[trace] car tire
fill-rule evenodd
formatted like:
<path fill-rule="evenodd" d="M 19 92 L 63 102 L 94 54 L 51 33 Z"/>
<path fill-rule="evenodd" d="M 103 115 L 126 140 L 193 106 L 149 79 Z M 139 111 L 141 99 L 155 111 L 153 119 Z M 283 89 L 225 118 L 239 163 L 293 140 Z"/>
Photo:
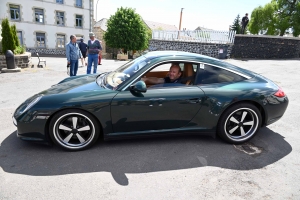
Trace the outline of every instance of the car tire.
<path fill-rule="evenodd" d="M 260 112 L 257 107 L 251 104 L 247 103 L 241 103 L 232 106 L 226 110 L 222 114 L 218 123 L 217 132 L 220 137 L 227 142 L 234 144 L 238 144 L 243 143 L 250 140 L 259 130 L 261 126 L 262 117 Z"/>
<path fill-rule="evenodd" d="M 72 151 L 84 150 L 92 146 L 98 139 L 100 134 L 100 130 L 98 122 L 91 114 L 85 111 L 72 109 L 73 110 L 66 110 L 58 112 L 55 116 L 51 119 L 49 127 L 49 133 L 52 140 L 55 144 L 67 150 Z"/>

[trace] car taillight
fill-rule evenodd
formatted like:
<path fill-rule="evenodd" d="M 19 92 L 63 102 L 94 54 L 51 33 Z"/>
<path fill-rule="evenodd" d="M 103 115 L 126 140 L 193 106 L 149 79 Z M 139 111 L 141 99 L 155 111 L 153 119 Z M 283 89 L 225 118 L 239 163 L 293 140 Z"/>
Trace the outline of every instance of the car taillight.
<path fill-rule="evenodd" d="M 285 95 L 284 91 L 280 88 L 279 89 L 274 95 L 277 97 L 285 97 Z"/>

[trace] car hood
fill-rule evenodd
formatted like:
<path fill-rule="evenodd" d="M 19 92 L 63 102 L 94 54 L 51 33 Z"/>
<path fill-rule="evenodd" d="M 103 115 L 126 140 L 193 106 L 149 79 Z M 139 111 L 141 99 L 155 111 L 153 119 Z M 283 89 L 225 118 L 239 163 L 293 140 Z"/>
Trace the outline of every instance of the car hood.
<path fill-rule="evenodd" d="M 73 79 L 68 78 L 61 81 L 57 84 L 46 90 L 41 92 L 40 94 L 45 95 L 49 95 L 67 93 L 75 93 L 84 92 L 99 91 L 103 91 L 104 93 L 112 90 L 108 89 L 107 89 L 100 86 L 96 83 L 96 75 L 92 75 L 94 76 L 85 76 L 77 77 Z"/>

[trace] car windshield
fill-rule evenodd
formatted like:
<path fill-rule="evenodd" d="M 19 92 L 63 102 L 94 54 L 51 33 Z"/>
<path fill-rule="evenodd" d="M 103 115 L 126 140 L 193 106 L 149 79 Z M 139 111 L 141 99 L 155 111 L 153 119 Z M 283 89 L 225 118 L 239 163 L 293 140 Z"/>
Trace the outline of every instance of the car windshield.
<path fill-rule="evenodd" d="M 118 89 L 119 85 L 131 77 L 142 68 L 147 64 L 146 57 L 142 56 L 126 63 L 114 71 L 98 76 L 97 81 L 98 85 L 111 89 L 115 90 Z"/>

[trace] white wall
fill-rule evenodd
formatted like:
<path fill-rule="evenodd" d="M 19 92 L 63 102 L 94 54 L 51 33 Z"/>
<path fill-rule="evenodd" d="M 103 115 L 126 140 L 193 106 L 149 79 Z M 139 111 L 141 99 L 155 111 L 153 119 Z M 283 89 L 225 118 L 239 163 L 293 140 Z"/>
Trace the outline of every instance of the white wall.
<path fill-rule="evenodd" d="M 90 27 L 90 0 L 82 0 L 83 8 L 79 8 L 75 7 L 76 0 L 64 0 L 64 4 L 57 4 L 55 0 L 0 0 L 0 19 L 7 17 L 11 24 L 15 23 L 18 31 L 22 31 L 23 37 L 23 42 L 27 48 L 36 48 L 36 32 L 44 32 L 46 37 L 46 48 L 57 49 L 56 44 L 56 34 L 65 34 L 65 41 L 69 43 L 69 38 L 71 34 L 79 35 L 83 35 L 87 40 Z M 20 5 L 20 12 L 21 20 L 17 21 L 11 20 L 10 13 L 9 4 Z M 34 11 L 35 8 L 39 8 L 44 10 L 44 24 L 39 24 L 35 22 Z M 57 26 L 55 21 L 56 11 L 60 11 L 64 12 L 65 22 L 65 26 Z M 75 28 L 75 15 L 77 14 L 83 16 L 83 28 Z"/>

